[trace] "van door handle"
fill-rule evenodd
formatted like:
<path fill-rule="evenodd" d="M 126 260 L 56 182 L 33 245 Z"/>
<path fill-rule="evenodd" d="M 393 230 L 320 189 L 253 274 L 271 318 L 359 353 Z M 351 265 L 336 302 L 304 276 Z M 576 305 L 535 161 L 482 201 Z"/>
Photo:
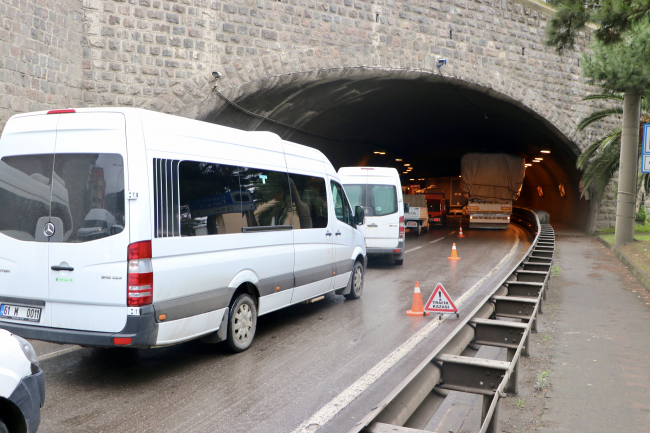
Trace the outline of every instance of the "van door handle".
<path fill-rule="evenodd" d="M 378 227 L 378 225 L 374 223 L 367 226 L 368 227 Z"/>
<path fill-rule="evenodd" d="M 74 271 L 74 268 L 69 266 L 61 266 L 55 265 L 51 267 L 52 270 L 57 271 Z"/>
<path fill-rule="evenodd" d="M 332 233 L 328 231 L 327 233 L 326 231 L 326 236 L 331 236 L 332 234 Z"/>
<path fill-rule="evenodd" d="M 336 236 L 340 236 L 341 234 L 340 230 L 339 232 L 338 230 L 335 234 Z"/>

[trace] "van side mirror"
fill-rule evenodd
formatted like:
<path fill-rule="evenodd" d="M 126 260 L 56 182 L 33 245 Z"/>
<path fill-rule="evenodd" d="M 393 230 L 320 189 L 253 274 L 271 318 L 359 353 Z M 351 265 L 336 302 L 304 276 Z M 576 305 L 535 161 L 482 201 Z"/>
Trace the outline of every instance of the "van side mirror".
<path fill-rule="evenodd" d="M 408 213 L 409 211 L 409 205 L 408 203 L 404 203 L 404 213 Z"/>
<path fill-rule="evenodd" d="M 355 225 L 360 226 L 358 225 L 363 225 L 365 221 L 365 211 L 363 206 L 356 206 L 355 209 L 355 215 L 354 213 L 355 219 Z"/>

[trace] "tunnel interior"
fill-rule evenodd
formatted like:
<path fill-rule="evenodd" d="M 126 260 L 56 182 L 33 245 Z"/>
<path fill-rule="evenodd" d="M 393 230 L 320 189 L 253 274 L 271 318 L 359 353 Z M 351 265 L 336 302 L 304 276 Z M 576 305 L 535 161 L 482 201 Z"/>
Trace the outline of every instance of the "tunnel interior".
<path fill-rule="evenodd" d="M 584 231 L 589 229 L 590 205 L 581 195 L 579 187 L 580 173 L 575 167 L 577 155 L 576 146 L 544 118 L 521 104 L 494 91 L 436 75 L 420 77 L 352 77 L 331 77 L 308 81 L 279 83 L 264 86 L 235 100 L 239 107 L 262 116 L 256 117 L 229 104 L 208 114 L 207 121 L 248 130 L 268 130 L 276 133 L 286 140 L 314 147 L 322 151 L 337 169 L 343 166 L 393 166 L 400 172 L 402 185 L 417 183 L 425 185 L 428 179 L 460 176 L 460 158 L 468 152 L 503 152 L 523 157 L 529 163 L 520 196 L 515 205 L 548 211 L 552 223 L 558 223 Z M 544 158 L 539 162 L 531 162 L 538 157 Z M 407 163 L 413 169 L 407 172 Z"/>

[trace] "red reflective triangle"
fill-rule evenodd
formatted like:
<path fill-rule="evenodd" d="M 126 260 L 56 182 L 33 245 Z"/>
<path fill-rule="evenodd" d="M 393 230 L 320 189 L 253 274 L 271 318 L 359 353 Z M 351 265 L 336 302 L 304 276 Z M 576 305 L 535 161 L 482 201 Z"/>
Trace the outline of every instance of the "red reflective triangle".
<path fill-rule="evenodd" d="M 442 285 L 443 284 L 438 283 L 431 296 L 424 307 L 424 311 L 431 312 L 456 313 L 459 311 L 454 304 L 450 297 Z"/>

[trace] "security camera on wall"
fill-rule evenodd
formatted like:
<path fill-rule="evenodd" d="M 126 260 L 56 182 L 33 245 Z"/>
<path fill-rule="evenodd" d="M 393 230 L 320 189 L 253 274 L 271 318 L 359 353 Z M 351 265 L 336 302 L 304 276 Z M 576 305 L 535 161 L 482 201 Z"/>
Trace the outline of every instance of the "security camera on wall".
<path fill-rule="evenodd" d="M 212 71 L 212 76 L 213 76 L 215 80 L 220 78 L 221 77 L 221 73 L 220 73 L 216 71 L 214 71 L 213 73 Z"/>
<path fill-rule="evenodd" d="M 441 58 L 437 60 L 437 67 L 440 68 L 442 66 L 447 64 L 448 63 L 448 59 Z"/>

